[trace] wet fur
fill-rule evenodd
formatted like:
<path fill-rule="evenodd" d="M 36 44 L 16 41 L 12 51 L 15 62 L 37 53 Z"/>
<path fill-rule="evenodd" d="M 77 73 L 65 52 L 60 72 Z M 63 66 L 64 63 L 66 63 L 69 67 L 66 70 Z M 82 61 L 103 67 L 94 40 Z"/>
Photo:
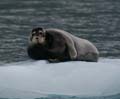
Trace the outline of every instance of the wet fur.
<path fill-rule="evenodd" d="M 29 56 L 33 59 L 38 60 L 48 60 L 49 62 L 53 62 L 66 61 L 70 60 L 68 52 L 68 50 L 64 41 L 64 38 L 60 37 L 62 36 L 58 34 L 58 35 L 54 35 L 50 34 L 46 32 L 46 34 L 45 45 L 37 44 L 29 44 L 27 51 Z M 56 38 L 56 36 L 58 37 L 59 36 L 59 38 Z"/>
<path fill-rule="evenodd" d="M 55 62 L 68 61 L 72 60 L 73 61 L 84 61 L 97 62 L 99 57 L 99 53 L 97 49 L 92 43 L 87 40 L 80 38 L 77 37 L 65 31 L 57 29 L 45 29 L 45 45 L 37 44 L 31 45 L 33 44 L 29 44 L 28 49 L 28 54 L 31 58 L 39 60 L 48 60 L 50 62 Z"/>

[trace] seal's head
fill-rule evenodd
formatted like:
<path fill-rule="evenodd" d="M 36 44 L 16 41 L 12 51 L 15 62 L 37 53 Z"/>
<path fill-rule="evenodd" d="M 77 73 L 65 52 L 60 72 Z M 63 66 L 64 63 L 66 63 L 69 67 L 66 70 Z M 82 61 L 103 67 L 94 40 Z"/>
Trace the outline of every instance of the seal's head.
<path fill-rule="evenodd" d="M 45 44 L 46 34 L 44 29 L 40 27 L 36 28 L 34 28 L 30 34 L 30 43 L 35 44 L 39 44 L 44 45 Z"/>

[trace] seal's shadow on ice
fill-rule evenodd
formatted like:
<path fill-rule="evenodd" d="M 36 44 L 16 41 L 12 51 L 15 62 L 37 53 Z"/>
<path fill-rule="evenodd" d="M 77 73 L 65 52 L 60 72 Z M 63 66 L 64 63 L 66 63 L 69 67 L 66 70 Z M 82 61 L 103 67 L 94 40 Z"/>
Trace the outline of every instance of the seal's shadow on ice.
<path fill-rule="evenodd" d="M 88 40 L 77 37 L 65 31 L 59 29 L 49 28 L 51 29 L 46 29 L 39 27 L 38 28 L 34 28 L 31 32 L 29 38 L 29 44 L 27 50 L 29 57 L 36 60 L 48 60 L 50 62 L 57 62 L 74 61 L 82 61 L 97 62 L 99 57 L 99 53 L 96 47 L 89 41 Z"/>

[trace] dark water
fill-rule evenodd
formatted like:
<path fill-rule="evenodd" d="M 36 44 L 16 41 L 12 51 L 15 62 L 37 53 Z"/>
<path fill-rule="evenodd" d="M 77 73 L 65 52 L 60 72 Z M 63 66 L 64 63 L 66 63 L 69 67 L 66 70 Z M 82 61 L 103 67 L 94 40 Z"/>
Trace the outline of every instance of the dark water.
<path fill-rule="evenodd" d="M 62 95 L 58 96 L 60 95 L 51 95 L 47 97 L 39 98 L 34 98 L 37 99 L 120 99 L 120 94 L 117 94 L 117 95 L 103 96 L 99 97 L 95 96 L 96 97 L 86 97 L 72 96 L 67 96 L 63 95 L 62 97 Z"/>
<path fill-rule="evenodd" d="M 99 50 L 100 52 L 101 57 L 116 58 L 120 58 L 120 1 L 118 0 L 0 0 L 0 63 L 16 62 L 18 61 L 29 60 L 28 56 L 27 55 L 26 50 L 29 33 L 33 27 L 40 26 L 47 28 L 53 27 L 56 28 L 63 29 L 76 35 L 80 37 L 85 38 L 93 42 Z"/>

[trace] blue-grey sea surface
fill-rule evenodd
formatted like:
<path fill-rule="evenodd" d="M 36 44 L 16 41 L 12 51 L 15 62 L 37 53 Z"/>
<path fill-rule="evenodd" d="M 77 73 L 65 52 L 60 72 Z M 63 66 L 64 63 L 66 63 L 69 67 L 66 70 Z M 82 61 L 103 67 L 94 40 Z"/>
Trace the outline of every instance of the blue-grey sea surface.
<path fill-rule="evenodd" d="M 41 26 L 45 28 L 57 28 L 65 30 L 75 35 L 89 40 L 94 43 L 100 52 L 100 57 L 115 58 L 120 58 L 120 0 L 0 0 L 0 64 L 3 64 L 15 62 L 30 60 L 30 59 L 27 54 L 27 49 L 29 33 L 31 32 L 32 28 Z M 107 98 L 105 97 L 81 98 L 75 97 L 65 97 L 64 98 L 65 99 L 114 99 L 120 99 L 120 95 L 115 95 L 117 96 L 112 96 Z M 63 99 L 63 97 L 61 96 L 54 96 L 54 99 L 59 99 Z M 51 98 L 41 98 L 44 99 L 53 99 L 53 98 L 49 97 Z"/>
<path fill-rule="evenodd" d="M 26 49 L 28 44 L 28 40 L 29 34 L 32 29 L 32 28 L 41 26 L 45 28 L 57 28 L 65 30 L 75 35 L 89 40 L 94 43 L 97 48 L 99 49 L 101 58 L 102 57 L 115 58 L 120 58 L 120 1 L 118 0 L 0 0 L 0 63 L 7 63 L 21 61 L 25 60 L 29 60 Z"/>

